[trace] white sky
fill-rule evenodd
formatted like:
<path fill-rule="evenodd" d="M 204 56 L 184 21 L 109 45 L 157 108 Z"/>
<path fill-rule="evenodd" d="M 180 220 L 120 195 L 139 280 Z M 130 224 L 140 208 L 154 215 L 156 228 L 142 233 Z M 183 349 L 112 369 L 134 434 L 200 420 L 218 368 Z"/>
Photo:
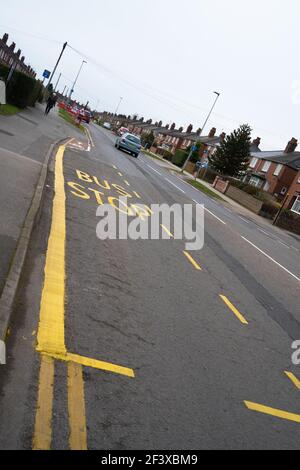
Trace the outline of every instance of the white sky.
<path fill-rule="evenodd" d="M 300 102 L 299 38 L 300 0 L 253 0 L 248 2 L 239 0 L 81 0 L 52 0 L 46 3 L 39 0 L 15 0 L 1 3 L 0 34 L 8 32 L 40 77 L 45 68 L 52 69 L 58 56 L 63 42 L 67 41 L 99 64 L 90 61 L 84 68 L 73 96 L 83 102 L 89 101 L 94 108 L 99 98 L 99 110 L 115 111 L 120 97 L 124 98 L 119 112 L 126 114 L 137 113 L 141 116 L 185 126 L 192 122 L 195 129 L 201 127 L 214 98 L 213 90 L 221 91 L 222 95 L 206 130 L 215 125 L 219 135 L 223 130 L 228 132 L 242 123 L 249 123 L 253 129 L 253 137 L 261 136 L 263 149 L 283 149 L 291 137 L 300 138 L 300 125 L 299 120 Z M 57 72 L 64 74 L 59 88 L 70 86 L 79 68 L 82 58 L 68 48 Z"/>

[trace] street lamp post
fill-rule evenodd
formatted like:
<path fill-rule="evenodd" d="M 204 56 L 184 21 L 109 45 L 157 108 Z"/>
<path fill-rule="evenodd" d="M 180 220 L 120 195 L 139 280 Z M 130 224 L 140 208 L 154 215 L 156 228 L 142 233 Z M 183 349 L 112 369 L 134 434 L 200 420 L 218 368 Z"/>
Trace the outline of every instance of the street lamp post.
<path fill-rule="evenodd" d="M 80 67 L 79 71 L 74 82 L 73 86 L 70 91 L 69 96 L 69 100 L 71 100 L 72 95 L 74 91 L 76 85 L 80 74 L 82 70 L 84 64 L 86 64 L 88 63 L 84 60 L 83 60 Z"/>
<path fill-rule="evenodd" d="M 212 113 L 221 94 L 220 93 L 215 91 L 214 93 L 216 96 L 216 97 L 208 115 L 199 134 L 199 137 L 201 137 L 209 119 Z M 192 157 L 194 150 L 194 146 L 192 146 L 190 153 L 182 169 L 182 173 L 184 172 L 188 164 Z"/>

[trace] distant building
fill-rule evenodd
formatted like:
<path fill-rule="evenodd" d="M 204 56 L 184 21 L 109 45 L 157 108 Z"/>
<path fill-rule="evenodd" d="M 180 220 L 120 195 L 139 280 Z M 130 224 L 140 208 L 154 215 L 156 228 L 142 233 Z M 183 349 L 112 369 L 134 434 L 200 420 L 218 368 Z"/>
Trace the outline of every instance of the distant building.
<path fill-rule="evenodd" d="M 15 66 L 17 71 L 19 71 L 33 78 L 36 78 L 36 74 L 34 70 L 30 66 L 25 64 L 25 58 L 22 54 L 21 50 L 19 49 L 15 52 L 16 44 L 13 42 L 9 47 L 8 44 L 9 34 L 4 34 L 3 38 L 0 41 L 0 64 L 10 67 Z"/>

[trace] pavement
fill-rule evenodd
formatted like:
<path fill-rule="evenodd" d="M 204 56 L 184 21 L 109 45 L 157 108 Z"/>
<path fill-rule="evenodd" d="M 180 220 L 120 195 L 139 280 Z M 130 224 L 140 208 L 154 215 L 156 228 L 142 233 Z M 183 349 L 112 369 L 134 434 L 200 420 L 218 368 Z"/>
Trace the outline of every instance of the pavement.
<path fill-rule="evenodd" d="M 299 389 L 300 368 L 292 363 L 292 342 L 300 339 L 300 243 L 296 238 L 271 226 L 266 227 L 196 190 L 155 160 L 142 154 L 138 160 L 114 148 L 114 135 L 94 125 L 90 125 L 90 152 L 81 150 L 80 145 L 61 148 L 51 163 L 40 220 L 34 231 L 17 299 L 7 347 L 7 366 L 0 368 L 0 449 L 9 449 L 173 450 L 210 449 L 299 449 L 300 435 Z M 205 243 L 203 250 L 187 253 L 183 240 L 99 240 L 96 236 L 96 209 L 104 201 L 116 205 L 119 196 L 128 193 L 130 204 L 205 204 Z"/>
<path fill-rule="evenodd" d="M 56 109 L 48 117 L 44 116 L 44 107 L 38 104 L 35 108 L 24 110 L 19 114 L 7 117 L 0 115 L 0 193 L 1 209 L 0 232 L 0 292 L 1 294 L 16 246 L 38 182 L 44 160 L 51 144 L 59 140 L 69 137 L 82 137 L 82 134 L 71 128 L 62 119 L 58 119 Z"/>

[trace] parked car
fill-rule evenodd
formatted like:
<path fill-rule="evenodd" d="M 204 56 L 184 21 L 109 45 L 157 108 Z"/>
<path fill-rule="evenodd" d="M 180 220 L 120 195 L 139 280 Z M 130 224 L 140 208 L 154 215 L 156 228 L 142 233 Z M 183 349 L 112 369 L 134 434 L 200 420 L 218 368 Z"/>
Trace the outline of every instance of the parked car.
<path fill-rule="evenodd" d="M 126 127 L 121 127 L 118 131 L 118 135 L 121 136 L 122 136 L 127 133 L 129 133 L 129 129 L 125 128 Z"/>
<path fill-rule="evenodd" d="M 82 121 L 87 122 L 85 123 L 89 124 L 91 120 L 91 113 L 87 110 L 81 110 L 79 113 L 79 115 Z"/>
<path fill-rule="evenodd" d="M 109 130 L 111 130 L 111 124 L 106 122 L 103 124 L 103 127 Z"/>
<path fill-rule="evenodd" d="M 142 147 L 140 138 L 132 134 L 128 133 L 127 133 L 120 137 L 116 140 L 115 146 L 117 149 L 121 149 L 125 150 L 129 152 L 137 159 L 139 155 Z"/>

